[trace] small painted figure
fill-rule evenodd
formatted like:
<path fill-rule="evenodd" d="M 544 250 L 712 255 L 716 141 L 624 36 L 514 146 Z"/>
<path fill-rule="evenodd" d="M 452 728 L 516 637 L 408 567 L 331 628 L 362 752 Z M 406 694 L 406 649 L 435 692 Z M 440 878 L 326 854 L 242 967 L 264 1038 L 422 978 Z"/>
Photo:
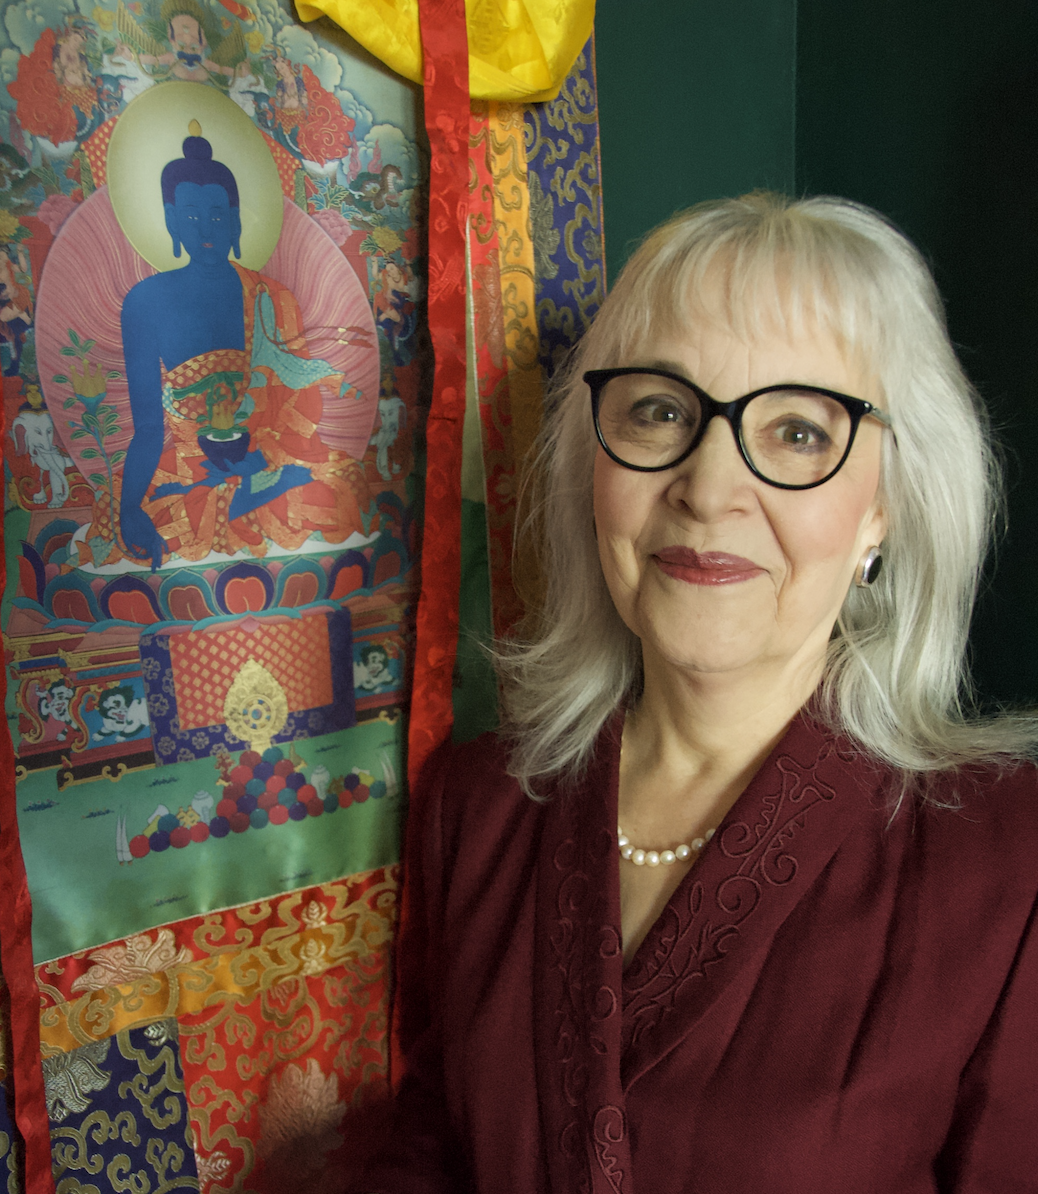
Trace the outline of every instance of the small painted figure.
<path fill-rule="evenodd" d="M 380 420 L 379 428 L 369 441 L 376 447 L 376 466 L 381 477 L 385 480 L 390 480 L 394 474 L 400 472 L 400 464 L 389 462 L 389 450 L 396 442 L 402 425 L 406 425 L 406 406 L 402 399 L 395 395 L 379 398 L 378 409 Z"/>
<path fill-rule="evenodd" d="M 52 682 L 45 690 L 36 686 L 39 714 L 43 720 L 57 723 L 56 741 L 62 742 L 67 738 L 69 729 L 73 724 L 70 704 L 75 692 L 64 679 L 60 678 Z"/>
<path fill-rule="evenodd" d="M 33 322 L 33 304 L 31 292 L 17 280 L 14 265 L 6 251 L 0 251 L 0 336 L 10 345 L 11 359 L 3 371 L 4 376 L 18 376 L 20 369 L 21 357 L 26 335 Z"/>
<path fill-rule="evenodd" d="M 108 88 L 113 81 L 103 79 L 93 71 L 87 53 L 92 33 L 91 26 L 79 18 L 57 29 L 44 28 L 31 53 L 20 60 L 17 76 L 9 85 L 9 92 L 16 101 L 18 121 L 24 131 L 41 138 L 49 154 L 67 155 L 81 141 L 94 132 L 111 112 L 111 103 L 102 104 L 102 98 L 109 99 Z"/>
<path fill-rule="evenodd" d="M 129 684 L 106 689 L 98 698 L 97 707 L 101 720 L 100 730 L 93 735 L 95 740 L 113 737 L 124 741 L 136 736 L 149 725 L 149 721 L 145 702 L 143 698 L 135 696 L 134 690 Z"/>
<path fill-rule="evenodd" d="M 319 167 L 334 168 L 350 139 L 355 123 L 353 119 L 345 115 L 337 98 L 324 87 L 310 66 L 295 64 L 276 48 L 268 59 L 275 81 L 273 94 L 253 90 L 250 94 L 256 105 L 259 125 L 294 154 Z"/>
<path fill-rule="evenodd" d="M 212 37 L 218 31 L 202 6 L 194 0 L 165 0 L 159 11 L 160 20 L 165 26 L 169 49 L 165 48 L 142 29 L 122 4 L 117 12 L 116 23 L 121 40 L 115 51 L 115 57 L 129 62 L 134 60 L 156 80 L 169 78 L 202 83 L 221 81 L 225 85 L 234 78 L 239 66 L 246 70 L 246 48 L 240 26 L 236 22 L 213 49 Z"/>
<path fill-rule="evenodd" d="M 27 454 L 40 473 L 38 491 L 31 496 L 35 504 L 47 503 L 49 508 L 60 508 L 69 497 L 69 486 L 65 473 L 66 469 L 72 467 L 73 462 L 56 442 L 52 417 L 43 407 L 42 395 L 36 385 L 26 387 L 26 400 L 11 424 L 11 434 L 16 446 L 16 455 Z M 47 500 L 46 484 L 49 479 L 51 495 Z"/>
<path fill-rule="evenodd" d="M 369 644 L 360 649 L 358 662 L 354 662 L 354 687 L 365 692 L 379 692 L 391 687 L 397 682 L 391 668 L 388 651 L 380 644 Z"/>
<path fill-rule="evenodd" d="M 402 350 L 402 346 L 410 341 L 416 325 L 415 305 L 411 293 L 411 281 L 408 268 L 389 257 L 382 268 L 373 300 L 377 326 L 387 340 L 395 364 L 406 364 L 406 354 Z"/>

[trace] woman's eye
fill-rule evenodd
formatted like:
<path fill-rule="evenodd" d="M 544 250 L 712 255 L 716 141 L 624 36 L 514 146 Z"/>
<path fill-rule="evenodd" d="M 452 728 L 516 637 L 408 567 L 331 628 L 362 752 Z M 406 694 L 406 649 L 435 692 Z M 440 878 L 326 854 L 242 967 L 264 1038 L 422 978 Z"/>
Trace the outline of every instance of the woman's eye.
<path fill-rule="evenodd" d="M 634 405 L 631 412 L 631 417 L 640 422 L 660 424 L 676 424 L 686 420 L 686 415 L 683 409 L 671 400 L 666 398 L 647 398 L 641 400 Z"/>
<path fill-rule="evenodd" d="M 830 438 L 819 426 L 803 420 L 789 420 L 776 426 L 776 435 L 780 443 L 791 448 L 803 450 L 812 449 L 819 449 L 829 446 Z"/>

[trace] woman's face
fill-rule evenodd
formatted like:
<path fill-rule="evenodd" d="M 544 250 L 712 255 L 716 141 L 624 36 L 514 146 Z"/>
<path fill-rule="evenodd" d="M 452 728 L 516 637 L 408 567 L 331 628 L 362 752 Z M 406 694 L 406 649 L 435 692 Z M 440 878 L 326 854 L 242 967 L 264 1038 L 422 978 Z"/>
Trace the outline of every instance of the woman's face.
<path fill-rule="evenodd" d="M 715 417 L 693 455 L 674 468 L 656 473 L 638 473 L 616 464 L 599 448 L 595 464 L 594 503 L 598 549 L 604 576 L 616 608 L 629 628 L 641 639 L 647 669 L 656 661 L 691 673 L 792 672 L 817 681 L 831 631 L 864 553 L 883 539 L 887 522 L 878 496 L 882 427 L 875 419 L 863 418 L 848 460 L 834 477 L 816 489 L 785 491 L 759 481 L 742 461 L 728 422 Z M 718 324 L 697 323 L 683 333 L 653 336 L 627 364 L 667 369 L 688 378 L 723 403 L 765 386 L 787 383 L 816 385 L 881 404 L 874 381 L 844 355 L 827 332 L 792 337 L 777 332 L 746 343 Z"/>

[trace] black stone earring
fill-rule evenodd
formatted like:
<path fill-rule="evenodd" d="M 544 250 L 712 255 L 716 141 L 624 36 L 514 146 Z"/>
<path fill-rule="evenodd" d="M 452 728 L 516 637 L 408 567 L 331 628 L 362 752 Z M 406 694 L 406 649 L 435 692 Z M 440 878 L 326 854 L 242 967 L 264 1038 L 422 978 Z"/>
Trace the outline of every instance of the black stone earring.
<path fill-rule="evenodd" d="M 855 582 L 858 587 L 868 587 L 872 585 L 881 573 L 883 559 L 879 546 L 872 546 L 863 558 L 856 573 Z"/>

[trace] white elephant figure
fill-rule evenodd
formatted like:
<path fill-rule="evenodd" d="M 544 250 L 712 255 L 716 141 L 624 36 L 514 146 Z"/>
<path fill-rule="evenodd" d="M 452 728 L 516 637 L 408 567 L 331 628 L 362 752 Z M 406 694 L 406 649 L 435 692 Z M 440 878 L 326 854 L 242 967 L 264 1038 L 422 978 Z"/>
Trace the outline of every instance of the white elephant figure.
<path fill-rule="evenodd" d="M 51 499 L 47 504 L 49 508 L 60 508 L 69 497 L 69 486 L 64 471 L 74 463 L 55 442 L 54 425 L 50 414 L 43 410 L 24 410 L 11 423 L 11 434 L 15 441 L 18 455 L 29 454 L 32 463 L 40 469 L 40 489 L 32 496 L 33 503 L 40 504 L 46 503 L 46 482 L 48 473 L 51 487 Z"/>
<path fill-rule="evenodd" d="M 377 447 L 376 458 L 376 466 L 383 479 L 389 480 L 394 472 L 399 472 L 400 466 L 395 464 L 390 468 L 388 453 L 398 436 L 402 423 L 406 425 L 406 405 L 397 395 L 386 398 L 380 398 L 378 402 L 378 410 L 380 417 L 380 426 L 369 442 Z"/>

